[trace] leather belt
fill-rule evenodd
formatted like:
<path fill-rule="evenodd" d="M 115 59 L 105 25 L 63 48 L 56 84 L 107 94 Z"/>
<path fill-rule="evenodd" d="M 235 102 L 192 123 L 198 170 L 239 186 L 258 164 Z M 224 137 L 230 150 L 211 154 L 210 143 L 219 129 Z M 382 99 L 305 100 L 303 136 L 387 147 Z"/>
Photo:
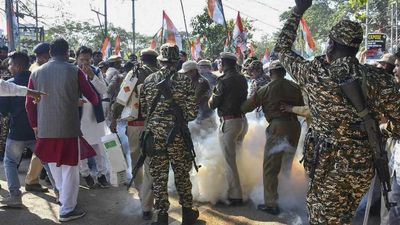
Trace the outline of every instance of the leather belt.
<path fill-rule="evenodd" d="M 132 121 L 128 121 L 127 125 L 130 126 L 143 126 L 145 125 L 145 121 L 143 120 L 136 120 Z"/>

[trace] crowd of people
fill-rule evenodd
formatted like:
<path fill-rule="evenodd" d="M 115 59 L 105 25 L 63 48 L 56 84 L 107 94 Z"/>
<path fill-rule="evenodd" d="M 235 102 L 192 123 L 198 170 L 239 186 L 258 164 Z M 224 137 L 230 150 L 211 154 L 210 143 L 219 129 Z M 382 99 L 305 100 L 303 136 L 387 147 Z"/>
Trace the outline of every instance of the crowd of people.
<path fill-rule="evenodd" d="M 89 188 L 110 188 L 109 165 L 101 138 L 110 132 L 118 133 L 128 168 L 127 181 L 134 178 L 134 186 L 139 192 L 143 219 L 151 220 L 155 209 L 158 217 L 152 225 L 167 225 L 169 205 L 168 196 L 168 179 L 170 167 L 174 171 L 175 184 L 182 210 L 182 224 L 193 225 L 199 217 L 199 211 L 194 207 L 190 171 L 196 167 L 192 136 L 201 137 L 216 129 L 224 159 L 228 186 L 226 199 L 220 201 L 232 207 L 245 204 L 237 163 L 237 156 L 248 130 L 247 113 L 256 110 L 268 121 L 263 166 L 264 203 L 257 206 L 258 210 L 274 215 L 282 213 L 278 201 L 278 176 L 283 166 L 291 166 L 299 142 L 301 127 L 297 116 L 305 117 L 309 128 L 305 139 L 303 157 L 304 168 L 310 179 L 307 203 L 310 224 L 350 224 L 358 208 L 365 208 L 365 196 L 375 175 L 376 167 L 390 170 L 389 180 L 391 191 L 388 195 L 389 203 L 400 203 L 399 173 L 400 153 L 398 140 L 400 133 L 400 94 L 398 88 L 400 81 L 400 50 L 394 55 L 387 53 L 373 65 L 360 64 L 356 56 L 363 39 L 363 31 L 360 24 L 349 20 L 342 20 L 331 29 L 326 54 L 309 61 L 296 54 L 292 49 L 301 17 L 312 4 L 312 0 L 298 0 L 279 36 L 274 50 L 276 57 L 265 70 L 257 58 L 249 58 L 239 67 L 236 54 L 223 51 L 215 62 L 205 59 L 194 61 L 187 59 L 187 54 L 171 43 L 162 44 L 158 52 L 152 49 L 143 49 L 138 60 L 134 54 L 126 61 L 116 54 L 103 61 L 103 54 L 83 45 L 75 51 L 70 50 L 68 42 L 59 37 L 50 43 L 40 43 L 34 48 L 35 62 L 23 51 L 9 52 L 7 47 L 1 47 L 0 111 L 1 115 L 0 150 L 4 149 L 4 167 L 10 196 L 0 203 L 10 207 L 22 207 L 22 202 L 18 170 L 21 157 L 27 147 L 33 153 L 25 181 L 25 191 L 46 192 L 47 188 L 39 184 L 39 177 L 46 175 L 60 205 L 59 221 L 64 222 L 83 217 L 87 212 L 76 206 L 81 176 Z M 366 118 L 371 118 L 380 123 L 382 135 L 389 137 L 387 147 L 390 163 L 378 164 L 371 146 L 371 132 Z M 399 205 L 382 204 L 381 224 L 400 224 Z M 361 97 L 361 109 L 355 107 L 351 96 L 347 95 L 344 85 L 351 83 Z M 143 166 L 135 177 L 130 173 L 141 156 L 146 156 Z M 128 102 L 119 102 L 119 93 L 131 91 Z M 136 81 L 132 91 L 122 87 L 125 81 Z M 137 111 L 126 118 L 125 110 Z M 284 78 L 288 73 L 294 81 Z M 188 127 L 189 121 L 194 121 L 194 126 Z M 379 177 L 382 183 L 386 177 Z M 384 200 L 387 193 L 382 192 Z"/>

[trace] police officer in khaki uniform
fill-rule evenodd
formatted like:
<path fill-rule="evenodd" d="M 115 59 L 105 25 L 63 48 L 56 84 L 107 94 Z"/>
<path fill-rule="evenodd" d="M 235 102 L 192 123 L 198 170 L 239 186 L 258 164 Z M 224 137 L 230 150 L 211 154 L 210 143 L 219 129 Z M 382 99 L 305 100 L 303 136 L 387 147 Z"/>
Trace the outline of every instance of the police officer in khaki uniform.
<path fill-rule="evenodd" d="M 149 158 L 147 158 L 144 165 L 144 170 L 140 169 L 134 181 L 136 189 L 139 191 L 139 195 L 143 212 L 142 218 L 149 221 L 152 217 L 152 212 L 154 200 L 152 188 L 152 184 L 153 180 L 149 171 Z M 135 94 L 138 99 L 138 89 L 139 87 L 149 75 L 158 71 L 157 59 L 158 53 L 151 49 L 143 49 L 140 54 L 142 65 L 129 72 L 128 76 L 133 73 L 133 77 L 137 77 L 138 79 L 135 90 L 132 94 L 131 99 Z M 139 135 L 144 129 L 144 119 L 140 111 L 138 117 L 139 118 L 127 122 L 126 133 L 128 137 L 129 145 L 131 152 L 132 163 L 136 163 L 140 155 L 139 142 Z M 117 119 L 121 116 L 124 106 L 115 101 L 112 107 L 112 117 L 111 130 L 116 133 L 117 127 L 116 129 Z M 138 107 L 140 103 L 138 100 Z"/>
<path fill-rule="evenodd" d="M 243 103 L 242 108 L 243 112 L 250 112 L 261 105 L 265 116 L 269 124 L 266 130 L 266 143 L 265 147 L 263 168 L 264 188 L 264 204 L 258 206 L 258 209 L 274 215 L 280 214 L 280 210 L 277 203 L 278 197 L 277 186 L 278 188 L 278 175 L 281 169 L 282 163 L 285 157 L 289 158 L 289 164 L 291 165 L 295 153 L 301 130 L 299 122 L 295 114 L 291 113 L 282 112 L 280 108 L 282 103 L 299 106 L 304 104 L 302 95 L 300 89 L 297 84 L 284 78 L 286 74 L 285 70 L 277 59 L 270 64 L 269 69 L 271 76 L 271 82 L 257 91 L 256 93 Z"/>
<path fill-rule="evenodd" d="M 228 186 L 228 200 L 230 205 L 240 205 L 243 203 L 242 196 L 242 191 L 236 161 L 236 154 L 241 146 L 248 128 L 247 120 L 245 116 L 241 111 L 240 106 L 246 100 L 247 94 L 247 82 L 245 77 L 237 71 L 236 63 L 237 59 L 235 54 L 226 52 L 220 53 L 221 60 L 221 64 L 223 72 L 222 76 L 218 77 L 216 86 L 209 101 L 209 105 L 211 109 L 218 109 L 218 116 L 220 117 L 221 123 L 219 131 L 219 141 L 226 163 Z"/>

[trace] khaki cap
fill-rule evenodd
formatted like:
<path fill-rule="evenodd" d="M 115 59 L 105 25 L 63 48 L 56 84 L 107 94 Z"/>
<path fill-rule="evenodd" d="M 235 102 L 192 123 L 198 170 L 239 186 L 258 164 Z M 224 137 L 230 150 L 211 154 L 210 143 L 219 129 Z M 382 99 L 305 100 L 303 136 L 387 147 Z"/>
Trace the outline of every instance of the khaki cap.
<path fill-rule="evenodd" d="M 199 66 L 211 66 L 212 65 L 210 60 L 208 60 L 202 59 L 204 60 L 200 60 L 197 64 Z"/>
<path fill-rule="evenodd" d="M 122 58 L 120 56 L 116 55 L 114 55 L 110 56 L 107 60 L 108 63 L 118 62 L 118 61 L 122 62 Z"/>
<path fill-rule="evenodd" d="M 187 73 L 189 71 L 193 70 L 197 70 L 197 63 L 194 61 L 190 60 L 185 62 L 182 64 L 182 69 L 177 72 L 179 73 Z"/>
<path fill-rule="evenodd" d="M 379 60 L 376 61 L 380 63 L 382 62 L 393 65 L 395 65 L 395 60 L 396 60 L 394 55 L 389 53 L 384 54 Z"/>
<path fill-rule="evenodd" d="M 141 56 L 144 55 L 154 56 L 157 57 L 159 55 L 155 50 L 148 48 L 141 50 L 140 54 Z"/>
<path fill-rule="evenodd" d="M 229 59 L 237 61 L 235 60 L 237 60 L 237 56 L 233 53 L 229 52 L 221 52 L 220 54 L 220 58 L 223 59 Z"/>

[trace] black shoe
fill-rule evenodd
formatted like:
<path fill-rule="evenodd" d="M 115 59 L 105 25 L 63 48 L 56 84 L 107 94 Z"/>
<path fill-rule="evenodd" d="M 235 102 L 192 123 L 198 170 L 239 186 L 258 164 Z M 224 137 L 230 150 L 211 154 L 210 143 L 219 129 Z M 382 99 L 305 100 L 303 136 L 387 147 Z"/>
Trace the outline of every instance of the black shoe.
<path fill-rule="evenodd" d="M 43 187 L 39 184 L 25 184 L 25 190 L 29 192 L 48 192 L 48 188 L 44 187 Z"/>
<path fill-rule="evenodd" d="M 83 178 L 85 179 L 87 185 L 90 189 L 94 188 L 95 183 L 92 177 L 90 176 L 92 175 L 89 175 Z"/>
<path fill-rule="evenodd" d="M 153 225 L 168 225 L 168 213 L 164 214 L 159 213 L 158 216 L 157 221 L 150 224 Z"/>
<path fill-rule="evenodd" d="M 98 184 L 99 182 L 100 187 L 105 188 L 109 188 L 110 186 L 110 185 L 105 176 L 106 175 L 101 175 L 101 176 L 97 178 Z"/>
<path fill-rule="evenodd" d="M 241 199 L 236 199 L 228 198 L 229 204 L 231 206 L 242 206 L 243 204 L 243 200 Z"/>
<path fill-rule="evenodd" d="M 152 218 L 152 211 L 143 211 L 142 215 L 142 219 L 145 220 L 151 220 Z"/>
<path fill-rule="evenodd" d="M 82 217 L 86 215 L 86 212 L 82 210 L 74 209 L 73 211 L 64 215 L 60 215 L 59 217 L 59 221 L 61 222 L 65 222 L 73 220 L 75 220 Z"/>
<path fill-rule="evenodd" d="M 47 173 L 45 169 L 42 169 L 42 170 L 39 177 L 42 181 L 43 180 L 47 177 Z"/>
<path fill-rule="evenodd" d="M 275 206 L 277 207 L 269 207 L 264 204 L 261 204 L 257 206 L 257 209 L 264 212 L 268 213 L 272 215 L 278 215 L 280 214 L 280 210 L 279 207 Z"/>
<path fill-rule="evenodd" d="M 193 225 L 197 220 L 199 216 L 199 211 L 197 209 L 191 208 L 182 207 L 182 225 Z"/>

